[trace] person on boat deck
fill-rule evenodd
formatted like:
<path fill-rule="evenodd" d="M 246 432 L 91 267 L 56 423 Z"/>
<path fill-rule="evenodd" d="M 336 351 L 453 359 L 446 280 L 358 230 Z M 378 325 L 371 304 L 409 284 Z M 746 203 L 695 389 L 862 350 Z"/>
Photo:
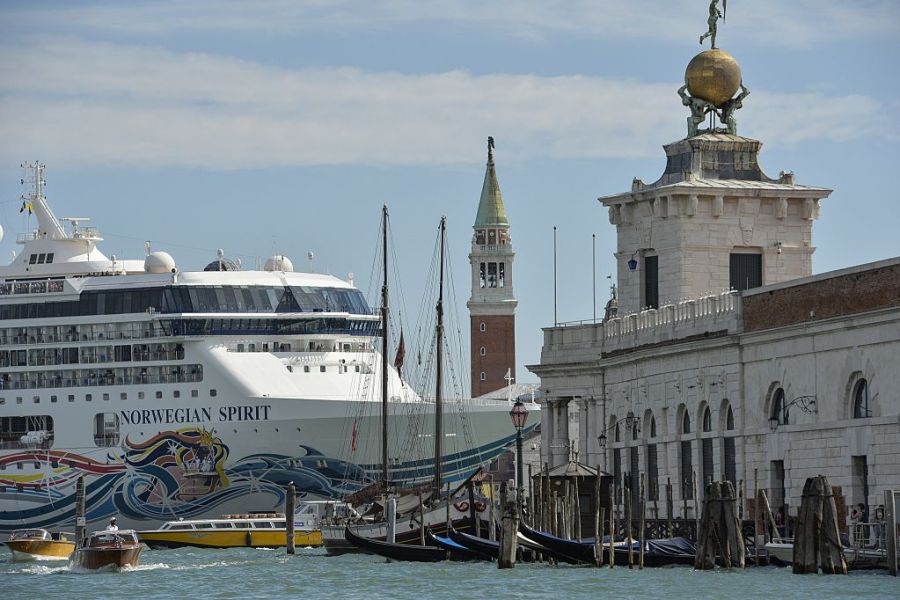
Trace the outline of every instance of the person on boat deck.
<path fill-rule="evenodd" d="M 107 531 L 114 531 L 112 532 L 118 531 L 117 521 L 116 517 L 112 517 L 107 527 L 106 528 Z"/>

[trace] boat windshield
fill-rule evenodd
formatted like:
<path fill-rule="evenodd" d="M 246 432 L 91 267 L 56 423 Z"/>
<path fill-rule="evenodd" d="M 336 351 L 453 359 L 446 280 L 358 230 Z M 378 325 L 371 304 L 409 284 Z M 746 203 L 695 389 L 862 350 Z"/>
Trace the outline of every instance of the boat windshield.
<path fill-rule="evenodd" d="M 41 529 L 29 529 L 25 530 L 14 531 L 10 537 L 11 540 L 24 539 L 28 539 L 49 540 L 51 537 L 48 531 Z"/>
<path fill-rule="evenodd" d="M 130 531 L 108 532 L 107 531 L 94 533 L 89 539 L 87 544 L 89 547 L 116 546 L 126 543 L 133 543 L 137 542 L 134 532 Z"/>

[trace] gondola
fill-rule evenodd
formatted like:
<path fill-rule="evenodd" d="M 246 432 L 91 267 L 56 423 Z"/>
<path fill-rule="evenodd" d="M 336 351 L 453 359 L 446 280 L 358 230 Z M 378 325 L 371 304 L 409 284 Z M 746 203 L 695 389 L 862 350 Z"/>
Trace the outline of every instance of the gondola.
<path fill-rule="evenodd" d="M 670 538 L 668 539 L 647 540 L 645 548 L 644 557 L 644 567 L 657 567 L 677 565 L 694 565 L 696 550 L 694 543 L 684 538 Z M 552 554 L 570 559 L 582 564 L 595 564 L 594 542 L 579 542 L 561 538 L 521 525 L 520 530 L 526 537 L 546 547 Z M 613 554 L 616 565 L 624 566 L 628 565 L 628 544 L 619 543 L 614 546 Z M 640 550 L 639 542 L 634 541 L 632 547 L 632 557 L 634 565 L 638 563 Z M 603 559 L 605 564 L 609 564 L 610 558 L 608 542 L 603 544 Z"/>
<path fill-rule="evenodd" d="M 413 562 L 440 562 L 448 559 L 448 550 L 438 547 L 407 544 L 399 544 L 367 538 L 354 534 L 348 526 L 345 530 L 345 539 L 350 543 L 366 552 L 382 556 L 391 560 Z"/>
<path fill-rule="evenodd" d="M 593 544 L 560 538 L 531 528 L 524 524 L 520 524 L 520 533 L 527 538 L 546 548 L 553 557 L 564 562 L 579 564 L 595 564 Z"/>
<path fill-rule="evenodd" d="M 458 543 L 447 537 L 437 535 L 429 529 L 427 532 L 427 540 L 433 545 L 444 549 L 450 553 L 450 559 L 462 561 L 469 560 L 489 560 L 485 556 L 466 547 Z"/>
<path fill-rule="evenodd" d="M 499 556 L 499 542 L 494 541 L 471 535 L 452 529 L 449 531 L 449 536 L 452 541 L 482 556 L 488 560 L 497 560 Z"/>

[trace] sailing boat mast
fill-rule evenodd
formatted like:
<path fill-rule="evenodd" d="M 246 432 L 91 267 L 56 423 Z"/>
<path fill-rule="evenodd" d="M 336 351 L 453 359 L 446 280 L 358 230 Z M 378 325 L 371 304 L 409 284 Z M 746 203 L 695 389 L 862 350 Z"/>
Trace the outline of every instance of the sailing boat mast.
<path fill-rule="evenodd" d="M 381 395 L 382 399 L 382 482 L 385 491 L 389 488 L 388 425 L 388 370 L 387 366 L 388 354 L 388 249 L 387 245 L 388 235 L 388 209 L 386 203 L 383 207 L 382 229 L 383 237 L 383 278 L 381 315 L 382 341 Z"/>
<path fill-rule="evenodd" d="M 435 447 L 434 453 L 435 461 L 435 470 L 434 485 L 435 493 L 439 495 L 442 488 L 442 475 L 441 470 L 442 448 L 442 380 L 443 362 L 442 358 L 443 332 L 443 301 L 444 267 L 446 218 L 443 216 L 440 223 L 440 240 L 439 291 L 436 309 L 437 314 L 436 327 L 436 375 L 435 408 L 435 429 L 434 433 Z"/>

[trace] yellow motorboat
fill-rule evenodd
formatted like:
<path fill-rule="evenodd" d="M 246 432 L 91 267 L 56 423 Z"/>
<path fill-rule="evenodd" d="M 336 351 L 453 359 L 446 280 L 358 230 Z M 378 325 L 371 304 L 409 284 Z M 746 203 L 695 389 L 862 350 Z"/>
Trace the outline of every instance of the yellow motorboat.
<path fill-rule="evenodd" d="M 156 530 L 138 531 L 138 537 L 151 548 L 171 548 L 187 546 L 215 548 L 248 547 L 263 547 L 272 548 L 287 546 L 286 519 L 283 513 L 258 513 L 228 514 L 216 519 L 179 520 L 166 522 Z M 294 543 L 296 547 L 318 547 L 322 545 L 322 537 L 315 511 L 303 506 L 295 518 Z"/>
<path fill-rule="evenodd" d="M 33 528 L 13 531 L 6 543 L 12 553 L 13 561 L 48 560 L 67 560 L 75 549 L 75 542 L 68 539 L 64 533 L 51 533 L 44 529 Z"/>

